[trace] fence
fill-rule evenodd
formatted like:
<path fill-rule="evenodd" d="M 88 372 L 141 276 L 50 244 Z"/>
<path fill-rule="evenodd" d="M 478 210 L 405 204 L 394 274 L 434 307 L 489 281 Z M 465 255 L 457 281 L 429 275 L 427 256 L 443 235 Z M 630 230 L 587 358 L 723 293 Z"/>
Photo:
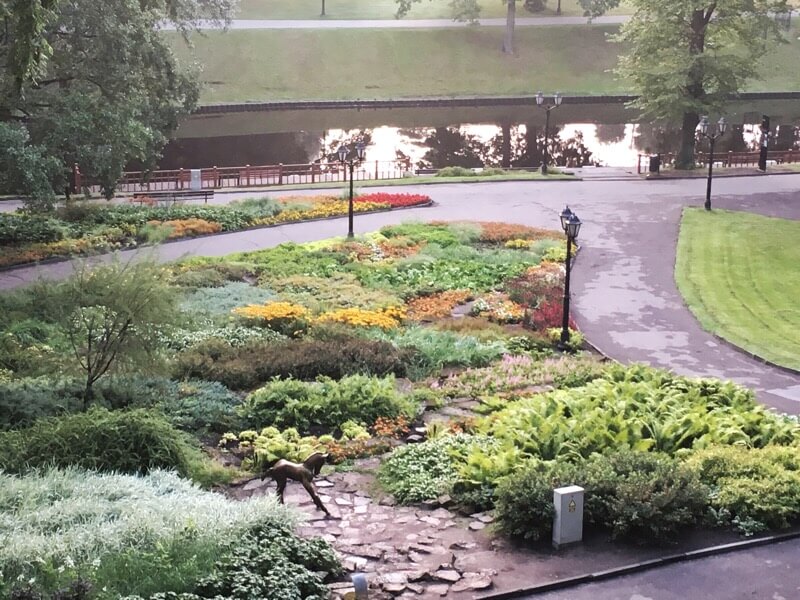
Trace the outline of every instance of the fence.
<path fill-rule="evenodd" d="M 288 164 L 230 167 L 213 167 L 199 170 L 199 184 L 201 189 L 242 188 L 250 187 L 310 184 L 325 182 L 345 182 L 349 180 L 349 167 L 336 162 L 324 163 Z M 118 183 L 117 190 L 121 192 L 131 192 L 166 191 L 192 189 L 192 170 L 180 169 L 176 170 L 166 170 L 126 172 Z M 397 179 L 408 176 L 412 171 L 410 161 L 368 161 L 356 166 L 353 172 L 353 181 Z M 89 180 L 81 174 L 79 166 L 74 165 L 74 190 L 88 189 L 94 192 L 100 191 L 100 184 Z"/>
<path fill-rule="evenodd" d="M 714 162 L 716 166 L 734 167 L 757 166 L 760 154 L 758 151 L 752 152 L 729 152 L 714 153 Z M 767 160 L 777 164 L 800 162 L 800 150 L 788 150 L 784 151 L 768 151 Z M 639 154 L 637 162 L 637 173 L 640 174 L 648 171 L 650 155 Z M 698 164 L 708 164 L 708 154 L 700 152 L 695 154 L 695 159 Z M 662 161 L 662 165 L 674 162 L 675 154 L 671 153 L 660 154 Z"/>

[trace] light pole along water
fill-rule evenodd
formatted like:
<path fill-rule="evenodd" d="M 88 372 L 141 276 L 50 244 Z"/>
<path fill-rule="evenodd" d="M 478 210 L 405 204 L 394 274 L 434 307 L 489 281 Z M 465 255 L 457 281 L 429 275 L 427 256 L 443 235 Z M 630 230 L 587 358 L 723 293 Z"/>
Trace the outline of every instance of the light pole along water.
<path fill-rule="evenodd" d="M 547 167 L 549 160 L 549 133 L 550 111 L 561 105 L 563 98 L 558 92 L 554 95 L 552 104 L 544 104 L 545 98 L 541 91 L 536 94 L 536 103 L 538 107 L 545 109 L 546 113 L 545 134 L 543 160 L 541 167 L 541 173 L 545 175 L 547 174 Z"/>
<path fill-rule="evenodd" d="M 578 236 L 582 223 L 576 214 L 567 206 L 560 214 L 561 225 L 567 238 L 566 260 L 565 265 L 566 269 L 563 304 L 562 323 L 562 329 L 560 338 L 559 349 L 563 351 L 568 349 L 570 338 L 569 321 L 570 299 L 570 281 L 571 271 L 572 247 Z"/>
<path fill-rule="evenodd" d="M 353 188 L 354 171 L 355 165 L 363 161 L 365 154 L 365 144 L 360 141 L 355 144 L 355 153 L 353 153 L 352 148 L 343 144 L 339 146 L 338 155 L 340 162 L 344 165 L 349 167 L 349 178 L 350 182 L 349 189 L 348 222 L 348 231 L 347 238 L 354 238 L 353 213 L 354 213 L 353 206 L 354 186 Z"/>
<path fill-rule="evenodd" d="M 727 123 L 724 118 L 720 118 L 716 127 L 716 132 L 710 132 L 708 116 L 702 116 L 697 131 L 698 137 L 704 137 L 709 140 L 709 158 L 707 182 L 706 198 L 704 206 L 707 211 L 711 211 L 711 193 L 713 172 L 714 154 L 714 149 L 716 140 L 723 136 L 727 129 Z"/>

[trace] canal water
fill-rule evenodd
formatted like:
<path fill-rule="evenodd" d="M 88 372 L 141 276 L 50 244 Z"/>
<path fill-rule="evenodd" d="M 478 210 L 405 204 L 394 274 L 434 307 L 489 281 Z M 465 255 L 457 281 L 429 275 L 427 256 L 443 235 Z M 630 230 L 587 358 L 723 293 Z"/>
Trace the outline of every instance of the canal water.
<path fill-rule="evenodd" d="M 536 166 L 541 163 L 547 133 L 547 146 L 551 161 L 564 166 L 592 165 L 634 167 L 640 154 L 675 151 L 679 138 L 679 128 L 665 124 L 637 123 L 637 114 L 620 103 L 572 105 L 566 103 L 551 111 L 551 123 L 545 132 L 545 111 L 532 106 L 291 110 L 254 110 L 250 107 L 216 112 L 206 110 L 189 118 L 178 130 L 176 139 L 167 146 L 159 165 L 161 169 L 220 167 L 273 164 L 298 164 L 333 158 L 339 145 L 360 139 L 366 142 L 366 161 L 410 160 L 415 168 Z M 719 152 L 757 150 L 761 114 L 771 115 L 774 136 L 770 148 L 777 150 L 799 148 L 800 99 L 734 103 L 724 115 L 731 125 L 729 132 L 716 145 Z"/>

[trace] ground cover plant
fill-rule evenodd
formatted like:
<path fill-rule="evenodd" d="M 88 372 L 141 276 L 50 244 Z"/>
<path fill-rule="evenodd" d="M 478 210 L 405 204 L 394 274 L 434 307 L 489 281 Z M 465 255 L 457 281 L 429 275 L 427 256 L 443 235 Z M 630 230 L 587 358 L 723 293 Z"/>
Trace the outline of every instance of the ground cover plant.
<path fill-rule="evenodd" d="M 271 199 L 262 198 L 233 202 L 229 206 L 189 205 L 158 206 L 145 200 L 137 205 L 116 205 L 106 206 L 84 202 L 70 204 L 50 214 L 9 213 L 0 215 L 0 267 L 26 263 L 48 258 L 107 251 L 132 247 L 157 239 L 173 239 L 241 230 L 247 228 L 344 215 L 348 210 L 348 203 L 337 196 L 322 195 Z M 373 193 L 357 195 L 354 210 L 360 212 L 425 205 L 431 201 L 428 196 L 416 194 Z"/>
<path fill-rule="evenodd" d="M 800 260 L 800 249 L 785 240 L 796 239 L 800 233 L 800 223 L 752 214 L 717 210 L 712 213 L 697 209 L 686 209 L 683 216 L 677 250 L 676 281 L 687 304 L 704 328 L 761 357 L 787 367 L 800 368 L 800 340 L 796 333 L 800 324 L 800 315 L 796 309 L 796 299 L 800 289 L 800 279 L 790 276 Z"/>
<path fill-rule="evenodd" d="M 263 497 L 243 502 L 230 500 L 218 494 L 204 491 L 173 473 L 156 470 L 146 476 L 90 473 L 71 468 L 63 470 L 52 469 L 20 476 L 0 472 L 0 532 L 3 542 L 0 552 L 0 592 L 5 598 L 15 589 L 51 594 L 77 580 L 88 582 L 97 598 L 114 598 L 136 594 L 146 596 L 158 592 L 192 592 L 202 578 L 222 576 L 214 563 L 246 539 L 263 531 L 280 532 L 288 546 L 301 547 L 307 543 L 317 550 L 306 555 L 312 560 L 298 561 L 295 556 L 273 557 L 275 569 L 282 569 L 288 583 L 298 577 L 307 579 L 311 576 L 298 563 L 307 565 L 312 570 L 335 570 L 330 554 L 317 542 L 300 542 L 285 528 L 295 523 L 295 517 L 271 497 Z M 294 570 L 292 577 L 286 569 Z"/>

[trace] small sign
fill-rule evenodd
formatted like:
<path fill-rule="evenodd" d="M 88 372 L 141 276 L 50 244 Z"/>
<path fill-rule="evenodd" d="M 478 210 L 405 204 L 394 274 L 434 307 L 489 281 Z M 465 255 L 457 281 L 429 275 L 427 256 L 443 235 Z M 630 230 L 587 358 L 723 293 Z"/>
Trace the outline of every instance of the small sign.
<path fill-rule="evenodd" d="M 568 511 L 571 513 L 576 511 L 576 503 L 574 499 L 574 497 L 572 497 L 568 505 Z"/>

